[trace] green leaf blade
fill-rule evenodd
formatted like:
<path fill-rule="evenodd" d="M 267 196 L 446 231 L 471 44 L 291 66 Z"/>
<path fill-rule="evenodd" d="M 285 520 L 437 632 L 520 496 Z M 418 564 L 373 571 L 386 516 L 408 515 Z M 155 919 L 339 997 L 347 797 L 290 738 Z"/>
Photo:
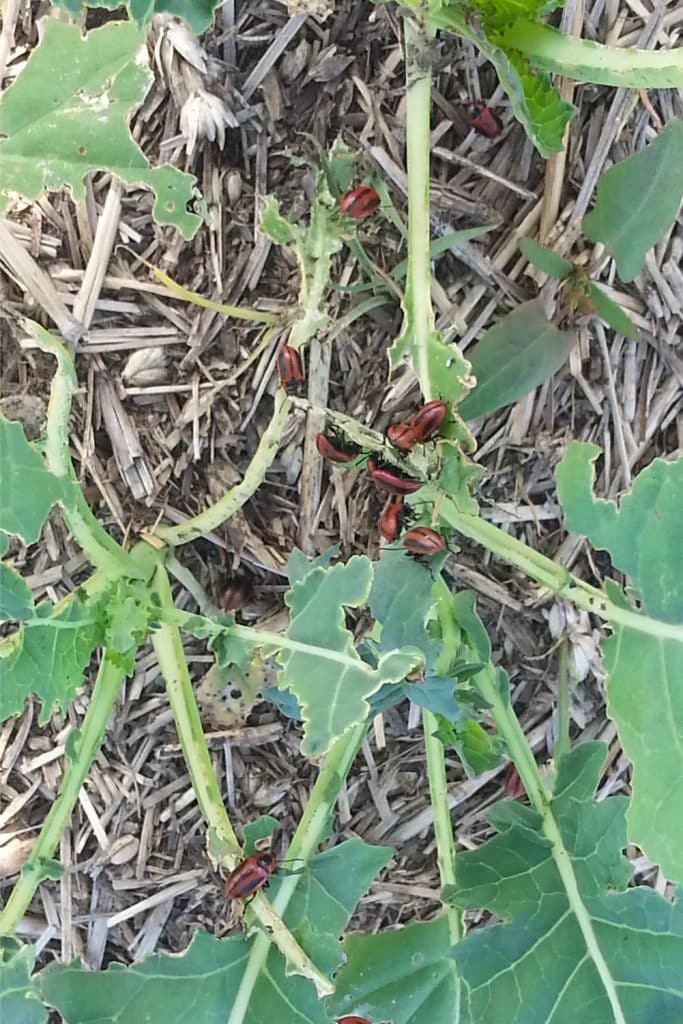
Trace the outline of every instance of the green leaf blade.
<path fill-rule="evenodd" d="M 367 699 L 385 684 L 403 679 L 419 660 L 419 652 L 408 649 L 395 650 L 382 655 L 375 669 L 360 659 L 352 634 L 345 624 L 345 607 L 361 607 L 367 601 L 372 581 L 372 563 L 365 557 L 355 556 L 346 563 L 324 568 L 318 565 L 291 587 L 285 599 L 290 609 L 290 624 L 286 634 L 288 642 L 284 644 L 277 658 L 283 666 L 279 677 L 280 687 L 292 691 L 303 712 L 305 734 L 301 752 L 317 757 L 326 751 L 333 740 L 367 718 L 371 710 Z"/>
<path fill-rule="evenodd" d="M 158 223 L 176 225 L 185 238 L 191 238 L 200 225 L 200 218 L 186 210 L 193 197 L 194 178 L 168 165 L 152 168 L 128 131 L 127 118 L 143 99 L 152 78 L 147 68 L 139 63 L 143 35 L 132 22 L 112 22 L 89 32 L 83 40 L 78 26 L 46 18 L 41 40 L 22 71 L 0 100 L 4 139 L 0 139 L 0 158 L 3 168 L 3 187 L 0 196 L 0 210 L 6 208 L 12 189 L 28 199 L 36 199 L 45 188 L 55 190 L 67 185 L 77 200 L 84 195 L 83 177 L 90 171 L 109 170 L 130 186 L 151 188 L 155 195 L 154 216 Z"/>
<path fill-rule="evenodd" d="M 670 228 L 676 217 L 683 195 L 683 121 L 676 119 L 670 121 L 651 145 L 612 167 L 600 177 L 594 209 L 584 218 L 583 226 L 587 237 L 593 241 L 602 242 L 615 260 L 620 278 L 627 282 L 632 281 L 643 267 L 646 254 Z"/>
<path fill-rule="evenodd" d="M 601 452 L 597 445 L 573 441 L 556 471 L 559 501 L 563 508 L 568 529 L 588 537 L 596 548 L 609 550 L 614 565 L 632 578 L 635 592 L 648 614 L 665 622 L 683 623 L 683 532 L 680 510 L 683 491 L 683 457 L 671 463 L 657 458 L 635 478 L 631 491 L 622 497 L 618 507 L 614 502 L 594 497 L 594 463 Z"/>
<path fill-rule="evenodd" d="M 569 277 L 574 271 L 574 264 L 552 250 L 542 246 L 530 238 L 522 238 L 520 242 L 520 249 L 530 263 L 549 276 L 563 280 Z"/>
<path fill-rule="evenodd" d="M 62 482 L 48 471 L 41 456 L 33 445 L 29 443 L 19 423 L 0 418 L 0 478 L 2 482 L 0 489 L 0 529 L 9 534 L 16 534 L 26 545 L 37 541 L 51 508 L 63 495 Z"/>
<path fill-rule="evenodd" d="M 534 300 L 522 304 L 491 327 L 469 355 L 473 372 L 477 379 L 477 387 L 460 403 L 459 412 L 467 420 L 488 414 L 523 397 L 536 387 L 550 378 L 563 364 L 574 342 L 573 334 L 559 330 L 546 319 L 541 302 Z"/>
<path fill-rule="evenodd" d="M 5 620 L 21 622 L 32 617 L 35 609 L 33 597 L 22 577 L 2 562 L 0 566 L 0 621 Z"/>
<path fill-rule="evenodd" d="M 639 334 L 637 329 L 623 309 L 616 303 L 595 283 L 589 281 L 587 289 L 587 294 L 595 309 L 598 316 L 617 332 L 634 341 L 639 339 Z"/>
<path fill-rule="evenodd" d="M 431 12 L 433 23 L 440 28 L 453 31 L 470 40 L 495 67 L 501 85 L 508 97 L 515 116 L 541 155 L 545 157 L 562 149 L 565 128 L 575 113 L 573 105 L 562 99 L 552 85 L 548 74 L 538 70 L 538 63 L 513 46 L 500 45 L 504 37 L 504 27 L 511 18 L 515 24 L 538 8 L 539 4 L 515 4 L 516 14 L 512 15 L 513 5 L 476 4 L 484 9 L 483 28 L 463 16 L 463 4 L 442 4 Z"/>
<path fill-rule="evenodd" d="M 16 640 L 0 663 L 2 670 L 2 686 L 0 690 L 0 721 L 21 712 L 28 694 L 35 694 L 43 701 L 38 724 L 45 724 L 55 704 L 63 708 L 73 699 L 78 687 L 82 685 L 84 671 L 89 663 L 93 649 L 101 640 L 102 629 L 98 622 L 89 618 L 90 605 L 77 597 L 62 610 L 53 616 L 46 616 L 40 623 L 22 627 Z"/>
<path fill-rule="evenodd" d="M 597 802 L 594 796 L 607 750 L 602 743 L 585 743 L 560 760 L 554 793 L 547 812 L 555 820 L 561 839 L 561 857 L 569 857 L 579 892 L 566 891 L 555 858 L 558 848 L 544 836 L 541 815 L 518 805 L 498 805 L 492 819 L 502 831 L 477 850 L 458 854 L 458 887 L 448 893 L 459 907 L 487 907 L 505 922 L 476 930 L 451 951 L 468 985 L 471 1019 L 492 1024 L 554 1024 L 606 1024 L 615 1020 L 612 998 L 616 998 L 628 1024 L 642 1024 L 659 1018 L 674 1021 L 683 1014 L 683 913 L 680 900 L 672 904 L 650 889 L 626 889 L 632 869 L 620 851 L 626 842 L 625 798 L 613 797 Z M 596 947 L 590 949 L 580 924 L 579 911 L 590 924 Z M 595 954 L 598 950 L 603 962 L 599 967 Z"/>
<path fill-rule="evenodd" d="M 468 1018 L 455 965 L 449 955 L 451 946 L 448 918 L 444 915 L 425 923 L 412 923 L 397 931 L 387 931 L 373 936 L 349 935 L 344 943 L 347 959 L 344 967 L 338 976 L 335 994 L 331 1001 L 331 1013 L 336 1017 L 352 1013 L 361 1014 L 373 1021 L 395 1021 L 404 1024 L 467 1024 Z"/>
<path fill-rule="evenodd" d="M 680 769 L 683 740 L 683 587 L 680 569 L 683 564 L 683 532 L 680 515 L 680 501 L 683 490 L 683 458 L 671 464 L 655 459 L 635 480 L 631 489 L 618 504 L 594 497 L 594 462 L 601 450 L 594 444 L 572 443 L 556 472 L 559 497 L 569 529 L 587 536 L 596 547 L 608 549 L 615 565 L 631 577 L 633 588 L 649 618 L 634 615 L 630 623 L 614 622 L 612 635 L 601 642 L 607 676 L 608 715 L 615 721 L 623 749 L 633 764 L 632 799 L 628 814 L 629 839 L 641 846 L 652 861 L 658 863 L 668 878 L 683 884 L 683 774 Z M 614 584 L 609 595 L 618 606 L 631 610 L 629 603 Z M 657 627 L 664 623 L 672 624 L 667 631 Z"/>
<path fill-rule="evenodd" d="M 33 947 L 10 938 L 6 938 L 0 941 L 0 1019 L 9 1024 L 45 1024 L 48 1016 L 47 1010 L 43 1005 L 31 975 L 35 961 L 35 951 Z"/>

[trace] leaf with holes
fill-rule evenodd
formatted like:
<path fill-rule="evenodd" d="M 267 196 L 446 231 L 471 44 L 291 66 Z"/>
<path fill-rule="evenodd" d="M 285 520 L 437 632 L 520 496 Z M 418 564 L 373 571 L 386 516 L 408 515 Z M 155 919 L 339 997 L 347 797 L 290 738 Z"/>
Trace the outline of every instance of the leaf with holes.
<path fill-rule="evenodd" d="M 131 22 L 110 22 L 82 36 L 80 26 L 46 18 L 42 23 L 42 38 L 22 70 L 0 100 L 3 137 L 0 141 L 0 159 L 3 171 L 0 211 L 7 208 L 12 192 L 36 200 L 44 189 L 56 190 L 68 185 L 77 201 L 84 196 L 83 176 L 92 171 L 107 170 L 132 187 L 150 188 L 155 194 L 153 214 L 159 224 L 176 225 L 185 238 L 193 237 L 202 220 L 186 210 L 193 197 L 194 178 L 167 164 L 153 168 L 131 136 L 126 120 L 142 101 L 151 83 L 144 48 L 144 34 Z"/>
<path fill-rule="evenodd" d="M 458 854 L 457 887 L 447 888 L 446 897 L 462 909 L 487 908 L 501 923 L 478 928 L 451 951 L 467 983 L 472 1020 L 495 1024 L 606 1024 L 642 1024 L 683 1019 L 683 902 L 669 902 L 649 888 L 627 889 L 632 868 L 621 852 L 626 843 L 624 815 L 627 799 L 615 796 L 599 802 L 593 797 L 607 752 L 603 743 L 583 743 L 559 762 L 553 793 L 543 817 L 530 808 L 509 800 L 495 806 L 489 817 L 499 833 L 476 850 Z"/>
<path fill-rule="evenodd" d="M 16 534 L 26 544 L 34 543 L 39 538 L 43 526 L 53 505 L 63 496 L 63 483 L 48 471 L 42 457 L 33 444 L 29 443 L 20 424 L 0 417 L 0 478 L 2 482 L 0 489 L 0 529 L 8 534 Z"/>
<path fill-rule="evenodd" d="M 680 769 L 683 746 L 683 574 L 683 528 L 680 511 L 683 488 L 683 458 L 671 463 L 656 459 L 634 480 L 631 491 L 617 504 L 594 496 L 594 463 L 601 450 L 594 444 L 573 442 L 556 471 L 559 498 L 569 530 L 586 535 L 595 547 L 607 549 L 615 566 L 630 576 L 633 590 L 641 605 L 641 615 L 612 582 L 606 584 L 609 598 L 617 605 L 633 613 L 626 622 L 614 622 L 612 636 L 602 641 L 607 677 L 608 713 L 617 725 L 623 749 L 633 762 L 632 799 L 628 814 L 629 839 L 642 847 L 650 859 L 659 864 L 667 877 L 683 884 L 683 774 Z"/>

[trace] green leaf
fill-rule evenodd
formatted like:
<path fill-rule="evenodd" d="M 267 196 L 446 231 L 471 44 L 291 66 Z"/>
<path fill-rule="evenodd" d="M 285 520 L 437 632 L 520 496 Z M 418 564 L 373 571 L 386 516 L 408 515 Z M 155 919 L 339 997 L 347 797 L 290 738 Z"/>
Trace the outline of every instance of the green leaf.
<path fill-rule="evenodd" d="M 647 614 L 666 622 L 683 623 L 683 530 L 681 526 L 681 501 L 683 494 L 683 457 L 669 463 L 657 458 L 635 478 L 630 492 L 622 497 L 619 503 L 594 497 L 594 464 L 601 452 L 596 444 L 572 442 L 556 471 L 558 497 L 564 511 L 567 529 L 588 536 L 595 548 L 609 550 L 614 566 L 631 577 L 635 593 Z"/>
<path fill-rule="evenodd" d="M 31 200 L 38 198 L 44 188 L 56 190 L 68 185 L 76 200 L 84 197 L 84 176 L 89 171 L 109 170 L 130 186 L 150 188 L 155 194 L 154 216 L 158 223 L 176 225 L 186 239 L 194 236 L 202 220 L 185 209 L 193 197 L 194 178 L 167 164 L 152 169 L 126 126 L 131 113 L 141 102 L 151 83 L 151 73 L 141 62 L 145 34 L 129 22 L 111 22 L 82 36 L 80 26 L 53 19 L 44 19 L 41 43 L 33 50 L 24 68 L 0 100 L 0 115 L 4 137 L 0 141 L 0 159 L 3 170 L 3 187 L 0 196 L 0 211 L 7 207 L 12 190 Z"/>
<path fill-rule="evenodd" d="M 612 636 L 603 640 L 601 646 L 607 678 L 607 713 L 616 724 L 622 748 L 632 762 L 632 795 L 627 816 L 629 840 L 641 847 L 652 862 L 660 865 L 665 877 L 683 885 L 683 773 L 681 769 L 681 752 L 683 745 L 683 625 L 678 640 L 650 635 L 644 630 L 614 626 Z"/>
<path fill-rule="evenodd" d="M 108 651 L 108 655 L 125 668 L 128 675 L 134 670 L 136 650 L 148 635 L 150 626 L 158 614 L 158 609 L 153 599 L 153 594 L 145 580 L 118 579 L 107 589 L 104 618 L 104 643 Z"/>
<path fill-rule="evenodd" d="M 54 503 L 62 497 L 62 485 L 59 479 L 49 473 L 41 456 L 33 445 L 29 443 L 20 424 L 0 417 L 0 478 L 2 482 L 0 489 L 0 529 L 10 534 L 17 534 L 25 544 L 34 543 L 40 536 L 42 528 Z"/>
<path fill-rule="evenodd" d="M 0 620 L 22 621 L 31 618 L 34 613 L 34 601 L 30 590 L 20 575 L 3 563 L 0 566 Z"/>
<path fill-rule="evenodd" d="M 289 220 L 280 213 L 279 203 L 271 194 L 265 197 L 260 225 L 261 230 L 280 246 L 294 246 L 303 244 L 305 234 L 299 225 Z"/>
<path fill-rule="evenodd" d="M 45 1024 L 48 1014 L 39 996 L 31 976 L 35 960 L 35 951 L 33 946 L 20 943 L 17 939 L 3 938 L 0 942 L 0 1019 L 8 1024 Z"/>
<path fill-rule="evenodd" d="M 454 247 L 461 246 L 466 242 L 493 230 L 494 226 L 490 225 L 450 232 L 432 241 L 429 248 L 429 257 L 430 261 L 437 259 L 441 254 L 451 251 Z M 408 263 L 407 259 L 402 261 L 393 268 L 391 275 L 396 281 L 401 280 L 406 277 Z"/>
<path fill-rule="evenodd" d="M 130 0 L 126 3 L 122 3 L 118 0 L 87 0 L 86 4 L 78 0 L 56 0 L 55 5 L 69 13 L 72 17 L 77 18 L 88 8 L 114 10 L 121 8 L 127 9 L 132 19 L 140 26 L 148 25 L 155 14 L 168 13 L 183 19 L 189 26 L 195 35 L 201 34 L 212 24 L 215 8 L 219 5 L 211 0 Z"/>
<path fill-rule="evenodd" d="M 469 1018 L 461 1001 L 460 985 L 455 966 L 449 955 L 451 946 L 448 920 L 444 915 L 426 923 L 412 923 L 403 928 L 370 936 L 350 934 L 344 944 L 348 960 L 338 976 L 335 994 L 331 1001 L 331 1012 L 336 1016 L 359 1013 L 373 1021 L 391 1021 L 395 1024 L 466 1024 Z"/>
<path fill-rule="evenodd" d="M 202 1024 L 226 1024 L 243 976 L 253 941 L 242 935 L 220 941 L 204 932 L 196 932 L 185 954 L 153 954 L 128 967 L 113 963 L 103 972 L 90 972 L 77 963 L 52 965 L 36 977 L 45 1002 L 59 1010 L 66 1024 L 100 1024 L 104 1021 L 115 1021 L 119 1024 L 168 1024 L 172 1022 L 198 1021 Z M 341 956 L 339 937 L 348 923 L 351 913 L 378 870 L 385 865 L 393 850 L 387 847 L 371 847 L 359 840 L 351 840 L 314 858 L 309 872 L 303 875 L 283 919 L 313 961 L 337 965 Z M 311 983 L 299 976 L 287 974 L 285 963 L 276 948 L 272 946 L 243 1018 L 245 1024 L 282 1021 L 291 1024 L 332 1024 Z M 276 873 L 270 884 L 276 895 L 281 882 Z"/>
<path fill-rule="evenodd" d="M 304 949 L 311 955 L 317 967 L 325 973 L 331 974 L 339 967 L 342 957 L 342 948 L 339 940 L 361 896 L 369 887 L 376 876 L 392 858 L 393 848 L 385 846 L 372 846 L 358 839 L 350 839 L 314 857 L 309 871 L 304 871 L 285 914 L 286 923 Z M 272 899 L 277 899 L 277 893 L 284 880 L 276 875 L 271 882 Z M 285 870 L 297 871 L 296 863 L 289 869 L 285 863 Z"/>
<path fill-rule="evenodd" d="M 630 623 L 614 622 L 612 636 L 602 641 L 607 679 L 608 714 L 616 723 L 623 749 L 633 763 L 632 798 L 628 814 L 629 838 L 643 848 L 651 860 L 659 864 L 667 877 L 683 884 L 683 777 L 680 752 L 683 745 L 683 593 L 680 568 L 683 563 L 683 534 L 680 511 L 683 488 L 683 458 L 671 464 L 655 459 L 634 481 L 631 492 L 621 498 L 620 505 L 594 497 L 593 463 L 600 452 L 596 445 L 574 442 L 556 470 L 559 497 L 569 530 L 586 535 L 597 548 L 607 548 L 615 565 L 631 577 L 636 595 L 650 618 L 634 614 Z M 631 607 L 613 584 L 608 595 L 623 608 Z"/>
<path fill-rule="evenodd" d="M 532 71 L 531 65 L 538 66 L 533 60 L 526 57 L 513 47 L 501 48 L 502 31 L 496 18 L 490 21 L 486 17 L 481 27 L 475 24 L 474 18 L 468 19 L 461 4 L 449 4 L 432 11 L 431 21 L 438 27 L 453 31 L 470 40 L 495 67 L 500 84 L 507 94 L 516 119 L 522 126 L 540 154 L 545 157 L 562 149 L 564 129 L 576 110 L 571 104 L 563 100 L 551 84 L 549 76 L 540 70 Z M 511 13 L 504 10 L 501 25 L 507 23 Z M 489 13 L 498 10 L 499 4 L 492 3 Z M 519 9 L 521 4 L 513 21 L 521 20 Z"/>
<path fill-rule="evenodd" d="M 477 386 L 460 405 L 459 412 L 467 420 L 488 414 L 523 397 L 554 374 L 563 364 L 574 342 L 573 334 L 559 330 L 546 319 L 541 302 L 537 299 L 522 304 L 491 327 L 469 355 L 473 372 L 477 379 Z"/>
<path fill-rule="evenodd" d="M 548 11 L 562 5 L 565 0 L 556 0 L 549 4 L 544 0 L 474 0 L 473 7 L 483 16 L 487 29 L 499 29 L 512 24 L 521 17 L 536 19 Z"/>
<path fill-rule="evenodd" d="M 455 696 L 455 679 L 441 677 L 435 667 L 443 649 L 443 642 L 432 635 L 428 627 L 432 614 L 434 581 L 426 568 L 410 557 L 402 550 L 386 548 L 375 567 L 375 576 L 369 600 L 369 607 L 381 628 L 376 646 L 378 651 L 387 653 L 407 644 L 421 651 L 424 661 L 424 677 L 418 681 L 407 681 L 399 685 L 392 684 L 384 688 L 373 702 L 373 709 L 378 710 L 407 699 L 453 720 L 460 718 L 462 713 Z"/>
<path fill-rule="evenodd" d="M 61 611 L 30 626 L 22 626 L 16 640 L 0 663 L 2 671 L 2 686 L 0 690 L 0 721 L 22 711 L 26 697 L 33 692 L 43 701 L 38 723 L 42 725 L 48 721 L 54 705 L 64 708 L 73 698 L 78 687 L 82 685 L 84 671 L 90 660 L 92 651 L 101 640 L 102 626 L 91 618 L 91 604 L 76 597 Z M 37 605 L 37 616 L 50 605 Z M 67 626 L 73 622 L 73 629 Z"/>
<path fill-rule="evenodd" d="M 590 240 L 603 243 L 615 260 L 620 279 L 631 282 L 643 267 L 646 253 L 668 232 L 676 217 L 683 195 L 683 121 L 674 118 L 650 145 L 614 166 L 602 175 L 599 181 L 595 207 L 583 220 L 585 234 Z"/>
<path fill-rule="evenodd" d="M 359 607 L 366 603 L 372 580 L 372 563 L 365 557 L 355 556 L 345 564 L 339 564 L 327 569 L 316 567 L 292 587 L 285 599 L 290 609 L 290 624 L 285 635 L 291 646 L 285 643 L 277 657 L 283 667 L 279 677 L 279 685 L 295 694 L 303 713 L 305 734 L 301 751 L 310 756 L 318 756 L 326 751 L 332 740 L 369 716 L 370 708 L 367 699 L 385 683 L 403 679 L 419 661 L 419 652 L 408 649 L 392 651 L 381 658 L 375 669 L 361 660 L 355 648 L 353 634 L 345 626 L 345 607 Z"/>
<path fill-rule="evenodd" d="M 626 889 L 631 868 L 620 852 L 626 841 L 624 821 L 625 798 L 614 797 L 598 802 L 593 798 L 607 750 L 601 743 L 585 743 L 560 760 L 554 792 L 547 813 L 554 821 L 560 838 L 551 843 L 544 833 L 540 815 L 521 805 L 502 804 L 492 816 L 500 833 L 477 850 L 458 854 L 458 889 L 449 893 L 460 908 L 487 908 L 506 923 L 480 928 L 454 947 L 452 954 L 468 986 L 472 1020 L 494 1024 L 606 1024 L 616 1020 L 609 997 L 610 993 L 618 1000 L 627 1024 L 683 1020 L 683 909 L 680 901 L 670 904 L 651 889 Z M 567 890 L 554 857 L 572 867 L 579 891 Z M 590 948 L 578 922 L 591 929 L 594 943 Z"/>
<path fill-rule="evenodd" d="M 519 243 L 521 251 L 530 263 L 549 276 L 562 280 L 571 276 L 574 272 L 574 264 L 552 250 L 540 245 L 534 240 L 530 238 L 522 238 Z"/>
<path fill-rule="evenodd" d="M 476 721 L 469 718 L 457 723 L 452 723 L 439 716 L 439 738 L 446 748 L 455 749 L 468 777 L 473 777 L 498 766 L 502 762 L 503 746 L 499 738 L 491 735 Z"/>
<path fill-rule="evenodd" d="M 592 282 L 587 282 L 586 294 L 592 303 L 598 316 L 617 332 L 632 340 L 639 340 L 638 330 L 623 309 L 608 296 L 599 286 Z"/>
<path fill-rule="evenodd" d="M 195 1021 L 204 1024 L 225 1024 L 245 969 L 251 944 L 241 936 L 219 941 L 213 936 L 198 930 L 184 954 L 153 954 L 129 966 L 113 963 L 104 971 L 91 972 L 76 962 L 66 965 L 55 963 L 38 975 L 36 979 L 45 1002 L 58 1010 L 65 1024 L 101 1024 L 112 1021 L 122 1024 L 165 1024 Z M 297 1024 L 328 1024 L 328 1018 L 321 1010 L 312 985 L 300 977 L 285 977 L 283 964 L 268 957 L 268 974 L 264 973 L 258 992 L 243 1018 L 245 1024 L 263 1024 L 264 1020 L 287 1020 Z"/>

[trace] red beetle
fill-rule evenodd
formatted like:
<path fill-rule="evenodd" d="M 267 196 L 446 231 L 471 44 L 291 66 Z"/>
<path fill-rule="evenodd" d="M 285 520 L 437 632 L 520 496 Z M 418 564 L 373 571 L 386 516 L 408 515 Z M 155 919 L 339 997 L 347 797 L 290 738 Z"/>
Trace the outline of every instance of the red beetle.
<path fill-rule="evenodd" d="M 246 579 L 234 579 L 227 582 L 221 591 L 218 596 L 218 605 L 220 609 L 226 612 L 231 612 L 240 610 L 248 603 L 252 595 L 251 587 Z"/>
<path fill-rule="evenodd" d="M 304 379 L 301 363 L 298 352 L 290 346 L 284 345 L 280 350 L 277 357 L 277 367 L 280 380 L 287 393 L 290 395 L 298 394 Z"/>
<path fill-rule="evenodd" d="M 404 423 L 398 423 L 388 427 L 386 434 L 388 439 L 393 446 L 404 452 L 410 451 L 418 439 L 417 435 L 411 425 Z"/>
<path fill-rule="evenodd" d="M 402 517 L 404 512 L 403 499 L 399 498 L 398 500 L 391 501 L 381 514 L 379 520 L 380 533 L 386 542 L 391 543 L 397 538 L 399 531 Z"/>
<path fill-rule="evenodd" d="M 355 219 L 362 219 L 370 216 L 377 211 L 381 203 L 381 198 L 375 189 L 367 185 L 361 185 L 345 193 L 340 199 L 339 204 L 341 212 Z"/>
<path fill-rule="evenodd" d="M 348 1015 L 337 1019 L 337 1024 L 372 1024 L 367 1018 L 356 1015 Z"/>
<path fill-rule="evenodd" d="M 228 897 L 232 899 L 243 899 L 248 898 L 266 885 L 270 877 L 277 867 L 277 862 L 275 856 L 272 852 L 261 852 L 250 855 L 239 865 L 234 869 L 225 882 L 225 890 Z"/>
<path fill-rule="evenodd" d="M 494 138 L 498 136 L 502 130 L 503 124 L 500 118 L 489 108 L 481 103 L 475 102 L 468 105 L 468 113 L 470 118 L 471 126 L 480 134 L 490 138 Z"/>
<path fill-rule="evenodd" d="M 422 526 L 417 526 L 408 531 L 403 538 L 403 545 L 408 552 L 416 557 L 428 557 L 438 553 L 446 548 L 445 538 L 438 532 L 428 527 Z"/>
<path fill-rule="evenodd" d="M 336 437 L 332 440 L 323 433 L 318 433 L 316 437 L 316 446 L 320 455 L 329 460 L 336 463 L 343 464 L 349 463 L 355 459 L 359 453 L 359 449 L 350 446 L 342 447 Z"/>
<path fill-rule="evenodd" d="M 421 407 L 409 421 L 409 428 L 420 442 L 424 443 L 436 435 L 440 429 L 447 414 L 448 410 L 447 404 L 441 400 L 432 400 Z"/>
<path fill-rule="evenodd" d="M 503 786 L 505 794 L 509 799 L 517 800 L 524 796 L 526 792 L 524 785 L 514 764 L 510 764 L 505 774 Z"/>
<path fill-rule="evenodd" d="M 368 459 L 368 470 L 373 481 L 379 489 L 394 494 L 402 495 L 414 493 L 423 486 L 422 482 L 401 476 L 393 469 L 383 466 L 378 466 L 374 460 Z"/>

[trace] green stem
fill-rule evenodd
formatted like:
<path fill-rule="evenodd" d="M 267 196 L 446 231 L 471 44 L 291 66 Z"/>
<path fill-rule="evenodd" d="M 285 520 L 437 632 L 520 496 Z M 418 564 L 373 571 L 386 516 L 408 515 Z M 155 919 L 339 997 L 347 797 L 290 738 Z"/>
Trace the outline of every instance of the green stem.
<path fill-rule="evenodd" d="M 171 527 L 159 525 L 154 532 L 167 543 L 174 546 L 189 542 L 204 534 L 215 530 L 238 511 L 253 495 L 261 484 L 277 453 L 292 404 L 282 389 L 278 389 L 273 414 L 242 481 L 212 506 L 181 524 Z M 297 255 L 301 266 L 302 280 L 302 315 L 292 324 L 288 344 L 297 349 L 306 344 L 328 323 L 321 307 L 329 279 L 331 256 L 329 234 L 322 225 L 318 225 L 316 235 L 310 239 L 311 254 L 297 246 Z"/>
<path fill-rule="evenodd" d="M 541 830 L 551 844 L 552 856 L 563 883 L 569 904 L 581 931 L 590 957 L 601 980 L 610 1004 L 615 1024 L 626 1024 L 626 1018 L 621 1007 L 614 980 L 599 944 L 589 912 L 583 901 L 570 855 L 566 849 L 537 765 L 520 724 L 509 702 L 509 695 L 502 693 L 494 667 L 490 664 L 475 677 L 475 683 L 481 695 L 490 706 L 490 713 L 501 737 L 505 742 L 525 787 L 532 806 L 541 818 Z"/>
<path fill-rule="evenodd" d="M 442 887 L 456 885 L 456 854 L 448 800 L 448 791 L 445 767 L 444 746 L 437 736 L 438 722 L 435 715 L 425 707 L 423 711 L 423 728 L 430 793 L 430 797 L 434 818 L 434 829 L 437 846 L 437 860 Z M 462 918 L 456 907 L 448 905 L 447 910 L 451 942 L 456 943 L 464 936 Z"/>
<path fill-rule="evenodd" d="M 40 833 L 28 859 L 22 868 L 20 877 L 0 915 L 0 935 L 13 933 L 25 913 L 41 880 L 45 877 L 44 866 L 54 853 L 69 820 L 88 771 L 102 744 L 107 723 L 125 677 L 125 670 L 111 661 L 105 649 L 87 711 L 80 729 L 70 735 L 63 776 L 59 791 L 42 826 Z"/>
<path fill-rule="evenodd" d="M 159 612 L 159 617 L 164 623 L 178 627 L 196 635 L 218 637 L 222 635 L 243 641 L 246 645 L 274 650 L 285 650 L 319 658 L 324 656 L 329 663 L 338 665 L 340 670 L 351 669 L 355 672 L 365 672 L 369 678 L 375 674 L 375 669 L 369 664 L 360 661 L 353 654 L 332 650 L 323 650 L 314 643 L 294 640 L 284 634 L 258 628 L 236 625 L 225 626 L 219 623 L 213 623 L 210 619 L 174 608 L 162 607 Z"/>
<path fill-rule="evenodd" d="M 204 735 L 179 631 L 175 626 L 162 622 L 160 628 L 152 633 L 152 642 L 165 683 L 179 739 L 194 791 L 202 814 L 209 828 L 209 848 L 214 849 L 214 840 L 224 856 L 232 855 L 234 864 L 241 855 L 241 849 L 223 802 Z M 159 597 L 161 614 L 173 607 L 173 599 L 167 573 L 163 566 L 158 566 L 154 582 L 154 588 Z"/>
<path fill-rule="evenodd" d="M 241 860 L 242 855 L 238 841 L 223 802 L 204 735 L 179 631 L 175 626 L 164 623 L 151 637 L 166 687 L 179 739 L 194 791 L 202 814 L 208 826 L 208 847 L 213 856 L 233 867 Z M 311 980 L 321 994 L 330 994 L 334 987 L 317 969 L 296 942 L 268 901 L 262 896 L 254 900 L 253 907 L 256 916 L 264 930 L 296 972 Z M 158 566 L 154 583 L 163 609 L 168 609 L 172 604 L 172 594 L 167 574 L 163 566 Z"/>
<path fill-rule="evenodd" d="M 275 406 L 271 420 L 263 434 L 253 458 L 241 482 L 229 491 L 217 502 L 197 515 L 176 526 L 158 526 L 153 532 L 171 546 L 187 543 L 207 533 L 214 531 L 246 504 L 262 483 L 277 453 L 291 407 L 290 400 L 280 388 L 275 400 Z"/>
<path fill-rule="evenodd" d="M 654 619 L 618 604 L 608 598 L 604 592 L 572 575 L 567 569 L 551 560 L 482 518 L 460 512 L 452 501 L 434 486 L 427 486 L 420 493 L 423 501 L 441 502 L 437 505 L 441 519 L 453 526 L 460 533 L 479 543 L 493 553 L 521 570 L 529 577 L 552 591 L 558 596 L 591 613 L 595 614 L 608 621 L 660 639 L 673 639 L 679 642 L 681 637 L 681 626 Z"/>
<path fill-rule="evenodd" d="M 531 64 L 543 70 L 577 80 L 596 84 L 635 88 L 679 88 L 683 86 L 683 48 L 653 50 L 608 46 L 584 39 L 569 36 L 547 25 L 519 18 L 502 33 L 499 43 L 505 50 L 516 50 L 528 58 Z"/>
<path fill-rule="evenodd" d="M 77 384 L 73 361 L 64 346 L 39 324 L 28 321 L 39 347 L 57 359 L 57 369 L 51 384 L 47 418 L 45 455 L 48 468 L 52 474 L 60 478 L 65 489 L 60 503 L 65 521 L 74 537 L 90 561 L 97 567 L 104 570 L 111 579 L 124 575 L 134 578 L 144 578 L 148 567 L 139 564 L 110 537 L 96 519 L 83 496 L 71 460 L 69 442 L 69 424 L 72 400 Z"/>
<path fill-rule="evenodd" d="M 424 395 L 428 398 L 433 394 L 428 355 L 430 337 L 435 326 L 431 301 L 430 226 L 429 215 L 430 193 L 430 120 L 431 98 L 431 66 L 426 57 L 428 39 L 425 32 L 411 18 L 404 21 L 406 76 L 406 136 L 408 183 L 408 268 L 405 299 L 405 308 L 410 319 L 409 328 L 412 334 L 414 368 Z"/>
<path fill-rule="evenodd" d="M 569 640 L 565 637 L 560 644 L 558 655 L 558 734 L 553 753 L 555 761 L 560 757 L 569 753 L 571 748 L 569 731 L 570 721 L 570 698 L 568 652 Z"/>
<path fill-rule="evenodd" d="M 326 756 L 287 853 L 287 860 L 300 860 L 307 864 L 328 833 L 336 802 L 344 782 L 367 731 L 367 725 L 363 723 L 337 739 Z M 252 993 L 265 963 L 271 940 L 267 934 L 261 933 L 255 939 L 227 1024 L 241 1024 L 245 1020 Z M 284 877 L 272 907 L 282 918 L 302 876 L 298 873 Z M 266 899 L 259 893 L 253 904 Z M 334 990 L 330 984 L 328 994 Z"/>

